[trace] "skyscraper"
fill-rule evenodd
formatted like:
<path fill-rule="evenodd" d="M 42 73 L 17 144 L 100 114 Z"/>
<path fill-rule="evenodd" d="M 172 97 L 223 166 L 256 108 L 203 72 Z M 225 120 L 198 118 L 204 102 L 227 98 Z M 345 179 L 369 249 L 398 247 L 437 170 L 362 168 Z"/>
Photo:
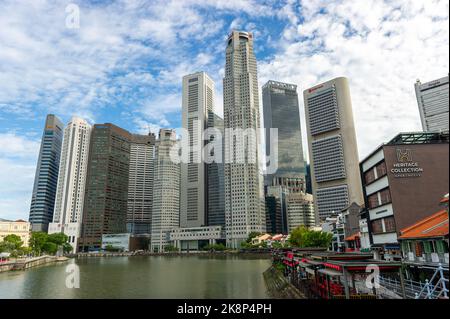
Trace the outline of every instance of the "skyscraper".
<path fill-rule="evenodd" d="M 308 89 L 303 92 L 304 96 L 311 174 L 316 216 L 321 219 L 340 212 L 344 208 L 348 207 L 350 203 L 355 202 L 360 205 L 363 203 L 363 198 L 360 174 L 356 136 L 348 80 L 343 77 L 339 77 Z"/>
<path fill-rule="evenodd" d="M 63 136 L 63 123 L 53 114 L 47 115 L 43 134 L 40 149 L 38 161 L 36 170 L 31 202 L 29 221 L 31 222 L 32 231 L 48 231 L 48 223 L 52 222 L 55 200 L 61 151 L 61 147 Z"/>
<path fill-rule="evenodd" d="M 130 144 L 130 168 L 129 177 L 127 213 L 127 232 L 134 234 L 150 234 L 151 230 L 151 219 L 153 199 L 153 185 L 155 158 L 155 134 L 151 133 L 147 135 L 142 135 L 132 134 Z"/>
<path fill-rule="evenodd" d="M 313 199 L 313 195 L 300 192 L 286 194 L 286 200 L 287 232 L 290 233 L 297 227 L 302 226 L 311 227 L 315 225 L 315 215 Z"/>
<path fill-rule="evenodd" d="M 262 88 L 263 105 L 264 115 L 264 124 L 266 135 L 266 155 L 271 154 L 270 132 L 269 128 L 276 128 L 278 131 L 278 139 L 277 141 L 278 149 L 277 172 L 266 175 L 265 185 L 282 185 L 287 186 L 295 180 L 296 180 L 301 190 L 305 191 L 305 164 L 303 152 L 297 89 L 297 85 L 273 81 L 268 81 Z"/>
<path fill-rule="evenodd" d="M 151 252 L 162 252 L 169 243 L 169 232 L 175 228 L 180 227 L 180 164 L 173 161 L 170 156 L 170 151 L 177 141 L 175 130 L 165 129 L 159 130 L 159 137 L 156 143 L 156 158 L 154 178 L 152 219 L 151 228 Z"/>
<path fill-rule="evenodd" d="M 181 163 L 180 227 L 200 227 L 206 225 L 207 203 L 207 166 L 203 159 L 202 153 L 204 145 L 208 142 L 204 140 L 203 132 L 208 126 L 208 114 L 214 110 L 214 83 L 204 71 L 183 76 L 182 120 L 182 125 L 189 133 L 189 149 L 188 163 Z"/>
<path fill-rule="evenodd" d="M 422 84 L 418 79 L 415 85 L 415 89 L 422 125 L 423 131 L 437 132 L 449 130 L 449 76 L 448 76 Z"/>
<path fill-rule="evenodd" d="M 83 251 L 101 248 L 102 234 L 109 234 L 126 233 L 126 227 L 129 174 L 130 150 L 130 145 L 131 135 L 128 131 L 109 123 L 104 124 L 95 124 L 92 130 L 89 151 L 89 156 L 82 224 L 82 235 L 80 239 L 80 245 Z"/>
<path fill-rule="evenodd" d="M 214 162 L 207 164 L 207 225 L 212 226 L 221 226 L 223 232 L 225 228 L 225 192 L 224 179 L 224 162 L 223 164 L 224 156 L 224 122 L 222 118 L 210 111 L 208 117 L 208 128 L 213 128 L 221 133 L 223 139 L 220 141 L 221 149 L 214 149 L 213 153 L 216 152 L 221 152 L 222 162 Z M 218 136 L 210 136 L 210 142 L 212 142 Z M 209 154 L 213 156 L 216 154 Z"/>
<path fill-rule="evenodd" d="M 225 155 L 225 200 L 226 234 L 227 246 L 235 248 L 239 247 L 241 242 L 245 240 L 250 232 L 265 232 L 265 215 L 262 178 L 259 169 L 259 153 L 258 149 L 259 143 L 259 103 L 256 59 L 253 50 L 253 37 L 251 33 L 234 31 L 228 37 L 226 52 L 225 76 L 223 80 L 224 96 Z M 246 130 L 245 135 L 237 130 Z"/>
<path fill-rule="evenodd" d="M 74 116 L 64 129 L 64 135 L 62 149 L 56 196 L 55 207 L 53 218 L 53 222 L 49 224 L 48 233 L 57 233 L 62 232 L 67 235 L 74 252 L 78 250 L 78 239 L 81 234 L 81 226 L 85 191 L 85 187 L 87 170 L 91 127 L 85 120 Z"/>

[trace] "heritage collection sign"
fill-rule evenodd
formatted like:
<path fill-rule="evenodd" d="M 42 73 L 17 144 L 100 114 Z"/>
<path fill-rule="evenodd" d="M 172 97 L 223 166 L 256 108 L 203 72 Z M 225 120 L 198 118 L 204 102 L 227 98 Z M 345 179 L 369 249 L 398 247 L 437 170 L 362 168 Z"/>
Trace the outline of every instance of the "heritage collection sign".
<path fill-rule="evenodd" d="M 397 162 L 393 163 L 392 167 L 389 171 L 397 178 L 420 177 L 423 172 L 423 168 L 419 166 L 419 162 L 414 161 L 413 157 L 413 153 L 411 149 L 396 149 Z"/>

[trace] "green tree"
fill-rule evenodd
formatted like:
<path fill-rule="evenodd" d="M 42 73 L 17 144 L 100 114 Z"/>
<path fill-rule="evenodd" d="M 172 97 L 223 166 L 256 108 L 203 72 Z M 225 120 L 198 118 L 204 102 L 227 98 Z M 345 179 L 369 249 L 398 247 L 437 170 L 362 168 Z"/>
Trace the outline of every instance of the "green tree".
<path fill-rule="evenodd" d="M 18 250 L 23 246 L 23 242 L 20 237 L 20 236 L 13 234 L 12 234 L 5 236 L 3 240 L 6 244 L 7 243 L 11 244 L 11 248 L 12 246 L 14 250 Z"/>
<path fill-rule="evenodd" d="M 54 233 L 49 235 L 48 236 L 47 241 L 50 242 L 54 243 L 58 246 L 62 246 L 66 243 L 68 243 L 68 236 L 63 233 Z"/>
<path fill-rule="evenodd" d="M 58 249 L 58 245 L 53 242 L 47 241 L 47 243 L 46 241 L 42 247 L 42 251 L 48 254 L 52 255 L 56 254 L 56 253 Z"/>
<path fill-rule="evenodd" d="M 262 234 L 259 232 L 250 232 L 246 241 L 249 244 L 251 244 L 253 238 L 260 236 Z"/>
<path fill-rule="evenodd" d="M 39 256 L 42 254 L 44 245 L 47 243 L 48 235 L 47 233 L 43 232 L 32 232 L 30 238 L 29 245 L 33 252 L 34 253 Z"/>
<path fill-rule="evenodd" d="M 167 245 L 164 247 L 164 251 L 167 252 L 178 252 L 179 250 L 178 248 L 172 245 Z"/>
<path fill-rule="evenodd" d="M 332 234 L 320 231 L 309 230 L 309 229 L 303 226 L 300 226 L 293 230 L 290 235 L 289 242 L 293 247 L 305 248 L 308 247 L 317 247 L 328 248 L 331 242 L 332 238 Z"/>

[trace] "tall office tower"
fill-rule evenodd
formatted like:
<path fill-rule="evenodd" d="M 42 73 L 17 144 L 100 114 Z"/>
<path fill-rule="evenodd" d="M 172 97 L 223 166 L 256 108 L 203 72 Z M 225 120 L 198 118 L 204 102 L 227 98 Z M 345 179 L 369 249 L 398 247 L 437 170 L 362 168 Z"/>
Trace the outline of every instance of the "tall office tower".
<path fill-rule="evenodd" d="M 64 129 L 64 134 L 60 164 L 53 222 L 49 224 L 48 234 L 64 232 L 69 238 L 69 242 L 73 248 L 73 252 L 76 252 L 78 248 L 78 240 L 81 234 L 81 227 L 84 199 L 89 150 L 89 146 L 91 131 L 91 126 L 83 119 L 74 116 Z"/>
<path fill-rule="evenodd" d="M 415 85 L 416 96 L 420 113 L 423 131 L 437 132 L 449 130 L 449 76 L 448 76 L 422 84 L 418 79 Z"/>
<path fill-rule="evenodd" d="M 286 197 L 288 193 L 287 187 L 280 185 L 275 185 L 267 186 L 266 184 L 265 189 L 266 217 L 266 231 L 273 234 L 288 234 L 287 219 L 286 201 Z"/>
<path fill-rule="evenodd" d="M 278 138 L 275 142 L 278 146 L 277 170 L 275 173 L 267 174 L 265 180 L 265 185 L 278 185 L 287 186 L 291 188 L 297 188 L 301 191 L 305 191 L 305 164 L 303 152 L 297 89 L 297 85 L 273 81 L 268 81 L 262 88 L 263 105 L 264 115 L 264 124 L 266 135 L 266 154 L 267 156 L 272 152 L 270 140 L 270 128 L 278 129 Z"/>
<path fill-rule="evenodd" d="M 109 123 L 104 124 L 95 124 L 92 130 L 89 151 L 89 155 L 82 223 L 82 234 L 80 240 L 80 246 L 84 251 L 101 249 L 102 235 L 107 234 L 111 234 L 126 233 L 126 227 L 128 193 L 130 154 L 130 145 L 131 135 L 128 131 Z"/>
<path fill-rule="evenodd" d="M 316 225 L 315 218 L 313 196 L 310 194 L 306 194 L 302 192 L 295 193 L 288 193 L 286 196 L 286 202 L 287 230 L 289 234 L 296 228 L 300 226 L 312 227 Z"/>
<path fill-rule="evenodd" d="M 151 220 L 153 197 L 153 179 L 155 160 L 155 134 L 150 133 L 147 135 L 140 135 L 134 134 L 131 136 L 130 151 L 130 167 L 128 193 L 127 216 L 127 232 L 133 234 L 150 234 L 151 230 Z"/>
<path fill-rule="evenodd" d="M 169 243 L 169 232 L 174 229 L 180 227 L 180 164 L 173 161 L 170 156 L 170 152 L 172 148 L 177 142 L 175 130 L 165 129 L 159 130 L 159 137 L 156 143 L 156 158 L 154 178 L 152 219 L 151 228 L 151 251 L 156 252 L 162 252 Z"/>
<path fill-rule="evenodd" d="M 226 240 L 229 247 L 236 248 L 240 247 L 240 243 L 246 239 L 251 232 L 265 232 L 265 214 L 262 178 L 259 171 L 259 103 L 256 59 L 253 50 L 253 37 L 251 33 L 234 31 L 229 35 L 226 50 L 225 76 L 223 80 L 224 94 L 224 124 L 226 132 L 225 137 L 225 205 L 226 227 Z M 235 129 L 245 130 L 249 129 L 246 136 Z M 230 134 L 231 128 L 237 134 Z"/>
<path fill-rule="evenodd" d="M 63 123 L 53 114 L 47 115 L 43 134 L 40 149 L 38 161 L 36 170 L 31 202 L 29 221 L 31 223 L 32 231 L 42 231 L 47 232 L 49 223 L 52 222 L 58 178 L 59 167 L 63 134 Z"/>
<path fill-rule="evenodd" d="M 200 72 L 184 76 L 183 81 L 182 116 L 182 125 L 189 133 L 189 163 L 181 163 L 180 227 L 197 227 L 206 226 L 207 202 L 207 166 L 203 159 L 202 153 L 205 143 L 203 133 L 208 125 L 208 114 L 214 110 L 214 83 L 205 72 Z"/>
<path fill-rule="evenodd" d="M 208 128 L 213 128 L 219 131 L 222 136 L 222 140 L 220 141 L 221 149 L 214 149 L 212 154 L 209 155 L 214 156 L 216 152 L 221 152 L 222 162 L 214 162 L 207 164 L 207 226 L 222 226 L 222 232 L 225 228 L 225 197 L 224 174 L 224 150 L 223 146 L 224 142 L 224 122 L 222 118 L 210 111 L 208 115 Z M 212 135 L 209 140 L 211 143 L 217 137 Z"/>
<path fill-rule="evenodd" d="M 330 215 L 339 213 L 343 209 L 348 207 L 350 203 L 355 202 L 360 205 L 363 203 L 363 198 L 359 166 L 357 145 L 348 80 L 343 77 L 339 77 L 308 89 L 303 92 L 305 106 L 312 186 L 314 198 L 316 218 L 324 219 Z"/>

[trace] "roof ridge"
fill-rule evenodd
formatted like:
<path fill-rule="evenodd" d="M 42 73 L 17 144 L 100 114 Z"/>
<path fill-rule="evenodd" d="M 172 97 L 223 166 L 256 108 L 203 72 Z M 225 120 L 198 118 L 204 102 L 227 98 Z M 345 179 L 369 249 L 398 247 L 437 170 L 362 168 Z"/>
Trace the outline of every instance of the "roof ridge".
<path fill-rule="evenodd" d="M 405 228 L 400 231 L 402 235 L 406 232 L 407 232 L 413 229 L 441 216 L 443 213 L 447 213 L 446 210 L 441 210 L 425 218 L 418 221 L 410 226 L 409 226 Z"/>

